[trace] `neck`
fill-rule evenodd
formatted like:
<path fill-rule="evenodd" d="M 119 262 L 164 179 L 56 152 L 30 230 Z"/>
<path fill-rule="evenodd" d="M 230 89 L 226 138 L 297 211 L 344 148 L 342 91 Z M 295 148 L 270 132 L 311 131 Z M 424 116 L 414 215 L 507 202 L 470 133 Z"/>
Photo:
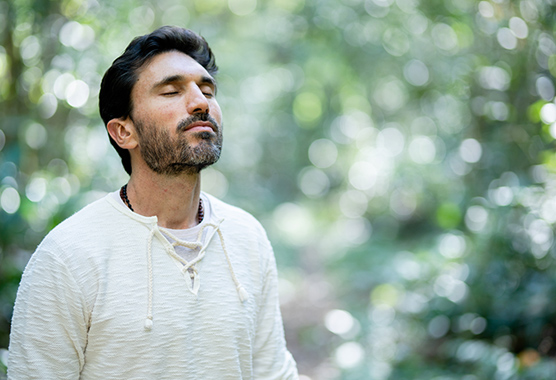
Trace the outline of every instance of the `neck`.
<path fill-rule="evenodd" d="M 133 206 L 133 210 L 137 213 L 144 216 L 157 216 L 158 224 L 162 227 L 176 229 L 181 229 L 190 228 L 198 224 L 198 217 L 201 174 L 185 174 L 177 176 L 171 176 L 159 175 L 153 172 L 147 173 L 135 173 L 134 169 L 127 187 L 127 195 L 130 202 Z"/>

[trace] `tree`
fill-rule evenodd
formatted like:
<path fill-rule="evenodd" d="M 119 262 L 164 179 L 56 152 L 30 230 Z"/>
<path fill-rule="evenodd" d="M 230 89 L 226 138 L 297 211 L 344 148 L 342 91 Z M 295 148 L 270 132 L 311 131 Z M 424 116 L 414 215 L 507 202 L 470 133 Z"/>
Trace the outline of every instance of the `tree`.
<path fill-rule="evenodd" d="M 552 148 L 556 137 L 554 6 L 551 1 L 349 0 L 292 1 L 214 0 L 101 3 L 77 0 L 63 2 L 16 0 L 1 4 L 0 93 L 2 116 L 0 132 L 0 306 L 0 347 L 7 347 L 11 310 L 22 269 L 35 247 L 52 227 L 91 200 L 117 188 L 126 180 L 97 112 L 97 96 L 101 75 L 132 38 L 163 24 L 180 24 L 202 33 L 214 49 L 220 69 L 218 99 L 224 111 L 226 144 L 221 161 L 203 174 L 206 190 L 254 213 L 267 226 L 281 269 L 281 297 L 289 344 L 303 374 L 320 379 L 492 379 L 541 379 L 554 377 L 555 310 L 550 301 L 556 290 L 554 283 L 555 164 Z"/>

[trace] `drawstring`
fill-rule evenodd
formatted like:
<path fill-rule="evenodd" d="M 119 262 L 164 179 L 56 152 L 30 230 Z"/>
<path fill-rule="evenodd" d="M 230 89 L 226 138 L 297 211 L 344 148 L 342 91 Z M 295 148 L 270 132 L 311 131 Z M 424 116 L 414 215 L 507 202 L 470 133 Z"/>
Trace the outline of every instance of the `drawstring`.
<path fill-rule="evenodd" d="M 241 284 L 235 275 L 232 264 L 230 260 L 229 255 L 226 249 L 224 242 L 223 235 L 221 231 L 218 227 L 216 227 L 220 240 L 222 249 L 223 249 L 225 255 L 228 263 L 230 272 L 233 280 L 236 286 L 236 289 L 240 298 L 241 302 L 243 302 L 247 300 L 249 296 L 247 292 L 243 286 Z"/>
<path fill-rule="evenodd" d="M 202 226 L 198 234 L 196 242 L 189 242 L 181 240 L 167 231 L 163 232 L 173 240 L 171 244 L 172 248 L 179 245 L 192 249 L 201 248 L 197 256 L 192 260 L 188 262 L 176 253 L 174 249 L 167 250 L 168 254 L 183 264 L 182 272 L 184 273 L 190 269 L 197 275 L 197 269 L 193 266 L 203 258 L 207 248 L 215 233 L 217 232 L 220 240 L 221 246 L 226 258 L 231 276 L 234 282 L 238 296 L 241 302 L 245 302 L 249 297 L 248 293 L 236 277 L 231 261 L 224 242 L 224 238 L 220 229 L 220 225 L 223 219 L 216 224 L 212 223 L 207 223 Z M 158 234 L 158 237 L 167 241 L 160 231 L 156 224 L 151 231 L 148 238 L 147 260 L 148 264 L 148 294 L 147 317 L 145 321 L 145 330 L 151 330 L 153 326 L 153 316 L 152 312 L 153 306 L 153 280 L 152 257 L 152 241 L 155 234 Z M 202 235 L 206 227 L 213 227 L 204 244 L 201 243 Z"/>
<path fill-rule="evenodd" d="M 152 243 L 153 237 L 155 233 L 154 229 L 150 231 L 148 239 L 147 259 L 148 269 L 148 302 L 147 317 L 145 321 L 145 325 L 144 326 L 146 330 L 151 330 L 153 325 L 152 305 L 153 303 L 153 280 L 152 257 Z"/>

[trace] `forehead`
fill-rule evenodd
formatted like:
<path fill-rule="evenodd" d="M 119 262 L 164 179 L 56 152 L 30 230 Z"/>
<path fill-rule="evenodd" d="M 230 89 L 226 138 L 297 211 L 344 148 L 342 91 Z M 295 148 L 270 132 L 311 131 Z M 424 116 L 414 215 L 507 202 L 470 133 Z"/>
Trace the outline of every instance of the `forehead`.
<path fill-rule="evenodd" d="M 137 84 L 142 85 L 146 85 L 153 84 L 166 77 L 175 75 L 179 75 L 192 80 L 203 77 L 207 77 L 212 78 L 205 68 L 192 58 L 184 53 L 177 51 L 170 51 L 156 55 L 144 66 L 139 71 Z"/>

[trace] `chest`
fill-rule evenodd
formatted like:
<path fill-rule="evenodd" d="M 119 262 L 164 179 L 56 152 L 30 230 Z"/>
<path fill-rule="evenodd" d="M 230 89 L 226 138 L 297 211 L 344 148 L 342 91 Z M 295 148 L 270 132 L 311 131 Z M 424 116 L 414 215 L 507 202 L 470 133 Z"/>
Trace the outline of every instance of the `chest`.
<path fill-rule="evenodd" d="M 149 270 L 147 247 L 135 246 L 133 252 L 118 256 L 113 254 L 101 263 L 97 269 L 103 273 L 98 278 L 89 318 L 89 347 L 97 349 L 108 346 L 115 341 L 127 341 L 135 351 L 142 347 L 146 350 L 154 342 L 164 341 L 179 351 L 195 354 L 196 344 L 210 337 L 213 344 L 233 350 L 237 345 L 254 339 L 262 282 L 258 263 L 248 255 L 241 255 L 235 252 L 234 245 L 230 244 L 230 260 L 233 266 L 233 274 L 248 292 L 249 298 L 243 303 L 239 298 L 229 263 L 217 241 L 209 244 L 204 257 L 196 266 L 199 285 L 197 293 L 191 292 L 191 279 L 189 271 L 182 271 L 161 242 L 153 241 L 151 255 L 152 265 Z M 152 330 L 145 330 L 144 323 L 150 311 L 152 315 L 153 325 Z"/>

